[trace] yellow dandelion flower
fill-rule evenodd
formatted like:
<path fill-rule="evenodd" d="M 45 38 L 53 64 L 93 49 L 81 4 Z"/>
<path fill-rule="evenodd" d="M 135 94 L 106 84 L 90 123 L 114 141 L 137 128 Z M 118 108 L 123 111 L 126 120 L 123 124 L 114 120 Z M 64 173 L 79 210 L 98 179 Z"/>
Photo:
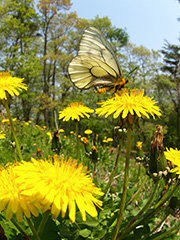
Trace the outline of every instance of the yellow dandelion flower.
<path fill-rule="evenodd" d="M 2 123 L 9 122 L 9 119 L 2 119 L 1 121 Z"/>
<path fill-rule="evenodd" d="M 108 143 L 109 142 L 113 142 L 113 139 L 111 138 L 107 138 Z"/>
<path fill-rule="evenodd" d="M 107 143 L 109 142 L 105 139 L 104 138 L 102 142 Z"/>
<path fill-rule="evenodd" d="M 136 145 L 137 150 L 138 149 L 142 149 L 142 144 L 143 142 L 138 141 Z"/>
<path fill-rule="evenodd" d="M 172 171 L 169 172 L 177 172 L 175 173 L 179 175 L 178 178 L 180 178 L 180 150 L 170 148 L 169 151 L 167 148 L 164 152 L 166 159 L 172 162 L 176 167 L 170 170 Z"/>
<path fill-rule="evenodd" d="M 6 138 L 4 133 L 2 132 L 4 131 L 0 131 L 0 139 L 5 139 Z"/>
<path fill-rule="evenodd" d="M 87 138 L 85 137 L 81 137 L 81 141 L 86 145 L 90 144 L 89 143 Z"/>
<path fill-rule="evenodd" d="M 83 132 L 88 135 L 93 133 L 93 131 L 89 129 L 87 129 Z"/>
<path fill-rule="evenodd" d="M 88 118 L 91 116 L 87 113 L 92 113 L 95 111 L 85 106 L 83 105 L 85 104 L 78 102 L 74 102 L 76 103 L 72 103 L 68 105 L 65 109 L 59 112 L 59 119 L 63 119 L 63 121 L 75 120 L 80 121 L 80 118 L 84 118 L 85 115 Z"/>
<path fill-rule="evenodd" d="M 70 131 L 70 134 L 74 134 L 74 131 Z"/>
<path fill-rule="evenodd" d="M 17 175 L 14 171 L 14 170 L 13 166 L 10 166 L 6 169 L 2 169 L 0 173 L 0 211 L 4 210 L 6 214 L 6 220 L 10 220 L 12 217 L 14 213 L 18 222 L 22 222 L 23 218 L 23 214 L 24 215 L 28 218 L 32 217 L 30 216 L 32 215 L 36 217 L 38 216 L 38 212 L 37 207 L 41 206 L 37 202 L 35 205 L 35 202 L 31 202 L 31 199 L 27 197 L 22 194 L 22 188 L 19 187 L 22 185 L 16 182 L 17 176 Z"/>
<path fill-rule="evenodd" d="M 50 140 L 52 140 L 52 136 L 51 132 L 47 132 L 46 134 L 48 135 Z"/>
<path fill-rule="evenodd" d="M 32 158 L 30 162 L 22 161 L 20 165 L 16 167 L 16 171 L 19 177 L 19 181 L 23 183 L 23 189 L 28 189 L 23 191 L 23 194 L 30 197 L 30 196 L 35 195 L 42 204 L 41 211 L 45 212 L 50 208 L 52 216 L 56 219 L 61 212 L 63 218 L 69 208 L 69 217 L 71 222 L 75 222 L 76 204 L 79 209 L 84 222 L 86 219 L 86 212 L 93 217 L 97 217 L 97 211 L 95 205 L 99 207 L 102 205 L 102 201 L 95 198 L 95 195 L 103 195 L 99 188 L 95 187 L 90 176 L 86 173 L 86 168 L 84 168 L 82 164 L 78 165 L 77 161 L 70 158 L 66 160 L 62 157 L 60 161 L 57 155 L 54 156 L 54 161 L 52 161 L 52 157 L 49 161 L 45 160 L 36 160 Z"/>
<path fill-rule="evenodd" d="M 12 73 L 10 72 L 0 72 L 0 99 L 3 99 L 7 100 L 7 94 L 11 95 L 12 96 L 17 95 L 18 97 L 20 91 L 23 89 L 27 90 L 27 85 L 24 83 L 23 82 L 24 79 L 21 79 L 16 77 L 12 77 Z"/>
<path fill-rule="evenodd" d="M 64 129 L 59 129 L 59 132 L 62 133 L 64 132 Z"/>
<path fill-rule="evenodd" d="M 123 89 L 118 93 L 120 94 L 115 94 L 115 96 L 110 99 L 107 100 L 102 102 L 100 108 L 96 109 L 96 114 L 100 115 L 99 116 L 103 115 L 107 118 L 109 115 L 113 114 L 113 118 L 117 118 L 121 115 L 123 119 L 127 117 L 129 113 L 131 115 L 135 115 L 138 117 L 147 116 L 145 117 L 149 118 L 149 114 L 153 116 L 154 119 L 156 114 L 159 118 L 159 116 L 161 116 L 160 110 L 158 106 L 155 106 L 156 101 L 152 100 L 154 99 L 146 96 L 142 96 L 144 95 L 144 90 L 133 89 L 129 91 L 128 89 Z"/>

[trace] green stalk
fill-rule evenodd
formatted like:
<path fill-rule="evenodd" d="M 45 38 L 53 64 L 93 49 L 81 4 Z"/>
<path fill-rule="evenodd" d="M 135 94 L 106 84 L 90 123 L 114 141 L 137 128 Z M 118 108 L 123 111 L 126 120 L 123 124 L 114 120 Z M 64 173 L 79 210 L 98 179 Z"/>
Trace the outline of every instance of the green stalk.
<path fill-rule="evenodd" d="M 75 120 L 75 124 L 76 132 L 77 136 L 76 134 L 76 139 L 77 153 L 77 159 L 79 159 L 79 142 L 78 131 L 79 133 L 78 129 L 79 131 L 78 126 L 78 121 Z"/>
<path fill-rule="evenodd" d="M 125 170 L 124 181 L 122 197 L 121 201 L 120 210 L 117 222 L 117 224 L 112 240 L 116 240 L 116 238 L 118 234 L 123 216 L 123 214 L 125 206 L 127 190 L 128 185 L 129 173 L 129 163 L 131 147 L 131 130 L 130 126 L 127 130 L 127 148 L 126 155 Z"/>
<path fill-rule="evenodd" d="M 21 151 L 19 145 L 15 132 L 13 123 L 10 113 L 8 104 L 6 100 L 3 102 L 3 103 L 6 109 L 7 115 L 10 123 L 11 129 L 15 142 L 19 157 L 20 161 L 24 160 L 23 159 Z"/>
<path fill-rule="evenodd" d="M 180 184 L 180 180 L 178 179 L 176 183 L 173 188 L 174 189 L 169 189 L 165 194 L 155 206 L 150 212 L 146 213 L 139 219 L 138 218 L 136 222 L 135 222 L 123 233 L 123 237 L 128 234 L 139 225 L 143 223 L 143 222 L 147 222 L 145 221 L 150 218 L 159 211 L 159 210 L 168 199 L 170 199 L 170 198 L 178 188 L 178 187 Z M 122 233 L 120 233 L 117 238 L 117 240 L 121 239 Z"/>
<path fill-rule="evenodd" d="M 37 232 L 40 237 L 46 224 L 50 214 L 50 211 L 47 211 L 43 216 L 40 224 Z"/>
<path fill-rule="evenodd" d="M 11 218 L 11 221 L 18 230 L 25 236 L 27 236 L 27 235 L 21 227 L 14 218 Z"/>
<path fill-rule="evenodd" d="M 116 158 L 115 164 L 112 172 L 111 173 L 109 180 L 104 191 L 103 190 L 104 194 L 102 197 L 102 201 L 103 200 L 109 188 L 110 187 L 116 172 L 116 170 L 120 160 L 120 156 L 122 144 L 122 139 L 120 139 L 118 151 Z"/>
<path fill-rule="evenodd" d="M 153 202 L 154 198 L 156 195 L 159 184 L 158 180 L 155 185 L 152 193 L 149 199 L 145 205 L 139 212 L 131 221 L 122 231 L 121 234 L 120 232 L 117 239 L 119 239 L 123 236 L 124 237 L 127 233 L 132 224 L 147 210 L 152 202 Z"/>
<path fill-rule="evenodd" d="M 26 217 L 26 219 L 31 230 L 33 234 L 35 240 L 41 240 L 31 220 L 31 219 Z"/>

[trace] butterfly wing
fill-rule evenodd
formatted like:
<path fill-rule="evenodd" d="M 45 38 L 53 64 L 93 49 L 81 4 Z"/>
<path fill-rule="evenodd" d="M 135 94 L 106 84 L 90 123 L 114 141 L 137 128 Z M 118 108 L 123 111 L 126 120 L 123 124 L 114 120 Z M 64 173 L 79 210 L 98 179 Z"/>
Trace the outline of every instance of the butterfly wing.
<path fill-rule="evenodd" d="M 82 37 L 78 54 L 70 63 L 68 69 L 71 80 L 75 86 L 81 89 L 87 89 L 93 87 L 102 87 L 113 86 L 117 82 L 119 78 L 122 78 L 122 72 L 118 61 L 117 60 L 113 50 L 111 46 L 107 40 L 103 36 L 100 31 L 93 27 L 88 27 L 85 31 Z"/>

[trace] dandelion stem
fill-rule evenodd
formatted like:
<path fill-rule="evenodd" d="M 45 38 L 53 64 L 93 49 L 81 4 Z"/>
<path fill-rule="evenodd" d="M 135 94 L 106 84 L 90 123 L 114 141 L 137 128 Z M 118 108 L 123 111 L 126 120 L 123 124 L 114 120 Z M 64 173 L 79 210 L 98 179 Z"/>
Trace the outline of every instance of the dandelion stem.
<path fill-rule="evenodd" d="M 21 227 L 14 218 L 11 218 L 11 221 L 18 230 L 25 236 L 27 236 L 27 235 Z"/>
<path fill-rule="evenodd" d="M 79 159 L 79 142 L 78 131 L 79 133 L 78 128 L 78 121 L 75 120 L 76 136 L 76 140 L 77 148 L 77 159 Z"/>
<path fill-rule="evenodd" d="M 50 214 L 50 211 L 47 211 L 43 216 L 43 217 L 40 224 L 37 232 L 40 237 L 46 224 Z"/>
<path fill-rule="evenodd" d="M 35 240 L 40 240 L 40 238 L 31 220 L 31 219 L 26 217 L 26 219 L 31 230 L 33 234 Z"/>
<path fill-rule="evenodd" d="M 127 148 L 126 155 L 125 170 L 124 181 L 122 197 L 121 201 L 120 210 L 117 222 L 117 224 L 112 240 L 115 240 L 118 234 L 123 216 L 123 212 L 124 212 L 126 198 L 127 190 L 129 175 L 129 161 L 130 157 L 131 143 L 131 130 L 130 126 L 127 130 Z"/>
<path fill-rule="evenodd" d="M 122 144 L 122 139 L 121 137 L 119 144 L 118 152 L 116 158 L 115 164 L 112 172 L 111 173 L 109 180 L 104 191 L 104 195 L 102 196 L 102 200 L 103 200 L 109 188 L 110 187 L 116 172 L 116 170 L 120 160 L 120 156 Z"/>
<path fill-rule="evenodd" d="M 19 158 L 22 162 L 23 159 L 21 151 L 19 145 L 15 132 L 13 123 L 10 113 L 8 103 L 5 99 L 4 103 L 4 107 L 5 106 L 8 118 L 10 123 L 11 129 L 15 142 L 19 157 Z"/>

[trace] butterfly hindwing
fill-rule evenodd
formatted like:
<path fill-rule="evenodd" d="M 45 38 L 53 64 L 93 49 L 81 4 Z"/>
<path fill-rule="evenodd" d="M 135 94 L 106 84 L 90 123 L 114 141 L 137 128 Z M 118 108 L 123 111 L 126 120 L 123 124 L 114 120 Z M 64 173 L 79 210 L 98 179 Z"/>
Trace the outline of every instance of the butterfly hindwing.
<path fill-rule="evenodd" d="M 71 79 L 75 86 L 81 89 L 86 89 L 97 86 L 104 85 L 109 86 L 113 86 L 115 83 L 118 76 L 116 72 L 110 66 L 98 59 L 92 56 L 80 56 L 82 55 L 75 57 L 72 61 L 69 67 L 69 71 L 71 74 Z"/>

